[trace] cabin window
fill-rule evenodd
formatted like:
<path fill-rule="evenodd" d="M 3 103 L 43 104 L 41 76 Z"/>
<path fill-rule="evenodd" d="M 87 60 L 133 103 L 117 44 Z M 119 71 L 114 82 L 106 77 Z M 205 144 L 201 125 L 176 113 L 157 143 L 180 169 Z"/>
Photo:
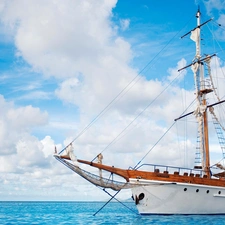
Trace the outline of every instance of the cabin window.
<path fill-rule="evenodd" d="M 221 194 L 221 191 L 219 191 L 218 194 Z"/>
<path fill-rule="evenodd" d="M 187 188 L 184 188 L 184 191 L 187 191 Z"/>
<path fill-rule="evenodd" d="M 209 191 L 209 190 L 207 190 L 206 192 L 208 195 Z"/>
<path fill-rule="evenodd" d="M 199 192 L 199 189 L 196 189 L 196 192 Z"/>

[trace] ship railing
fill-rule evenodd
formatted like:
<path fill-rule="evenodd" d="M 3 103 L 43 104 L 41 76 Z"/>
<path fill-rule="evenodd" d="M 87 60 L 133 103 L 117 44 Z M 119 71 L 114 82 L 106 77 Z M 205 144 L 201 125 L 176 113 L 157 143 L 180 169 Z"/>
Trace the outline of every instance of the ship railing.
<path fill-rule="evenodd" d="M 183 167 L 169 166 L 162 165 L 150 164 L 143 164 L 138 167 L 134 169 L 136 170 L 140 170 L 139 169 L 146 171 L 150 171 L 160 173 L 160 172 L 163 173 L 182 175 L 193 176 L 203 177 L 204 175 L 204 171 L 202 169 L 188 168 Z M 131 167 L 130 169 L 132 169 Z"/>

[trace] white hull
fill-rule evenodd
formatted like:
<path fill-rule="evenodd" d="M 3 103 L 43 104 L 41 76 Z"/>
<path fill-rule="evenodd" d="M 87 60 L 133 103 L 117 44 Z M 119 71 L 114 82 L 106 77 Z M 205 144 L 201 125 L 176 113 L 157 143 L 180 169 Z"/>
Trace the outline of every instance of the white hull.
<path fill-rule="evenodd" d="M 140 214 L 225 214 L 225 187 L 216 187 L 203 185 L 199 185 L 183 183 L 160 182 L 158 181 L 144 181 L 130 180 L 131 183 L 143 183 L 143 185 L 132 188 L 132 193 L 135 201 L 135 196 L 136 198 L 137 208 Z M 138 201 L 140 194 L 142 194 L 143 199 Z"/>

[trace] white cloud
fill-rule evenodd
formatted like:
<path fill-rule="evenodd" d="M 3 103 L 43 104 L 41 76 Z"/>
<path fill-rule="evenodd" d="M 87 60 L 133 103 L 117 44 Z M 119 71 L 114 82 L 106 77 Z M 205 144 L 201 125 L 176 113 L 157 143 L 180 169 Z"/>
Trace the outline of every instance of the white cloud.
<path fill-rule="evenodd" d="M 17 108 L 17 109 L 12 108 L 8 110 L 7 115 L 6 115 L 12 126 L 12 128 L 20 130 L 21 129 L 25 129 L 36 126 L 40 126 L 46 124 L 47 120 L 47 112 L 41 113 L 40 109 L 39 108 L 35 108 L 29 105 L 29 106 Z M 35 117 L 35 121 L 34 119 Z"/>
<path fill-rule="evenodd" d="M 121 29 L 124 31 L 128 29 L 130 24 L 130 20 L 128 19 L 121 19 L 120 21 Z"/>
<path fill-rule="evenodd" d="M 168 71 L 170 75 L 171 76 L 168 76 L 169 81 L 172 81 L 177 78 L 180 80 L 184 78 L 182 77 L 185 76 L 186 72 L 185 70 L 184 70 L 180 72 L 178 72 L 178 70 L 184 68 L 186 65 L 187 64 L 185 59 L 181 59 L 177 64 L 177 67 L 172 69 L 173 68 L 169 68 Z M 177 76 L 179 75 L 180 77 Z"/>
<path fill-rule="evenodd" d="M 56 149 L 62 149 L 62 146 L 60 145 L 56 145 L 50 136 L 46 136 L 42 141 L 41 139 L 41 143 L 43 144 L 42 152 L 43 151 L 45 158 L 49 157 L 47 156 L 52 156 L 54 152 L 56 146 Z"/>
<path fill-rule="evenodd" d="M 14 26 L 15 34 L 15 41 L 20 55 L 31 65 L 38 70 L 42 71 L 46 74 L 61 77 L 76 75 L 76 73 L 82 71 L 83 67 L 87 67 L 88 63 L 95 63 L 102 51 L 103 52 L 114 32 L 114 30 L 109 26 L 112 7 L 116 4 L 116 0 L 106 1 L 74 1 L 68 0 L 61 2 L 49 1 L 47 2 L 42 0 L 38 1 L 19 1 L 12 0 L 5 2 L 5 7 L 2 13 L 2 18 L 4 22 Z"/>
<path fill-rule="evenodd" d="M 16 108 L 13 103 L 14 102 L 7 102 L 0 94 L 0 105 L 1 109 L 0 113 L 1 117 L 0 122 L 1 126 L 0 127 L 0 150 L 1 154 L 11 154 L 16 152 L 15 144 L 25 135 L 29 132 L 30 132 L 32 128 L 37 126 L 41 126 L 47 123 L 47 121 L 48 117 L 47 112 L 41 113 L 40 109 L 32 107 L 33 106 L 18 107 Z"/>
<path fill-rule="evenodd" d="M 41 91 L 32 91 L 27 94 L 22 95 L 19 97 L 15 99 L 17 100 L 48 100 L 52 98 L 53 97 L 52 94 L 53 93 Z"/>

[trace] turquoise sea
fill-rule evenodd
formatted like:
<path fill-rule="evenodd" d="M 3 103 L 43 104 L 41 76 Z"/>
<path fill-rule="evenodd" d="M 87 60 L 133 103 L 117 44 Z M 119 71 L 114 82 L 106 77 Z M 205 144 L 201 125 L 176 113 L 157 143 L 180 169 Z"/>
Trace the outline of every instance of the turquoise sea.
<path fill-rule="evenodd" d="M 137 225 L 142 224 L 180 224 L 178 225 L 187 224 L 205 224 L 216 224 L 220 225 L 225 224 L 225 215 L 216 216 L 176 216 L 178 215 L 164 216 L 154 215 L 142 216 L 138 215 L 133 202 L 125 203 L 128 208 L 117 202 L 111 202 L 94 216 L 94 215 L 104 204 L 104 202 L 23 202 L 25 201 L 5 202 L 1 201 L 0 204 L 0 224 L 44 224 L 53 225 L 64 224 L 87 224 L 85 225 L 94 224 L 98 225 L 103 224 L 133 224 Z"/>

